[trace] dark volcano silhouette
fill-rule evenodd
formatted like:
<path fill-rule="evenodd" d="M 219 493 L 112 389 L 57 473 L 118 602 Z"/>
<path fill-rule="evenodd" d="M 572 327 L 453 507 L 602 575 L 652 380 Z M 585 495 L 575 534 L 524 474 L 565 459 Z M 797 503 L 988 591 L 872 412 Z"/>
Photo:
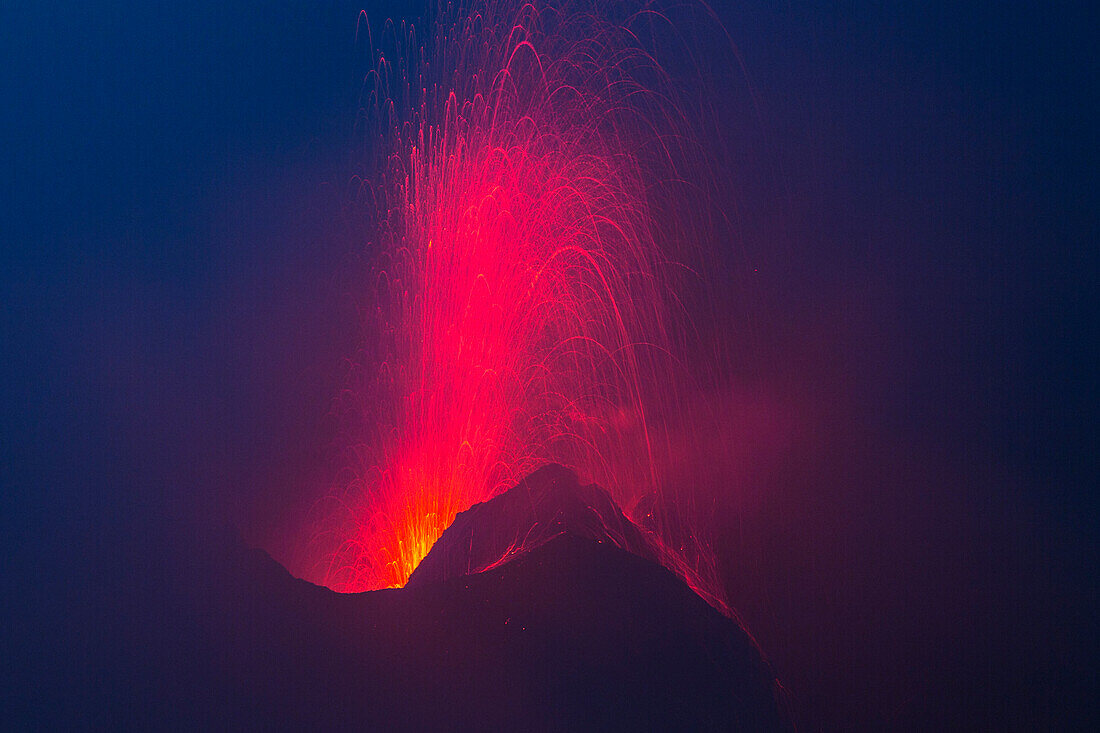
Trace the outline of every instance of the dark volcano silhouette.
<path fill-rule="evenodd" d="M 142 585 L 83 630 L 77 647 L 83 676 L 67 678 L 72 706 L 37 710 L 34 695 L 52 699 L 52 691 L 20 690 L 30 717 L 43 724 L 151 728 L 442 730 L 783 730 L 775 678 L 748 635 L 645 553 L 648 545 L 601 489 L 580 486 L 572 474 L 555 466 L 536 473 L 514 489 L 459 516 L 404 588 L 343 595 L 295 578 L 263 552 L 226 537 L 194 551 L 160 583 Z M 505 551 L 522 535 L 523 551 L 510 556 Z M 492 569 L 466 575 L 487 562 Z"/>
<path fill-rule="evenodd" d="M 658 554 L 645 534 L 625 516 L 604 490 L 595 485 L 581 485 L 575 473 L 561 465 L 551 464 L 539 469 L 504 493 L 460 513 L 409 578 L 406 587 L 417 587 L 483 571 L 543 545 L 565 534 L 608 544 L 658 563 Z"/>

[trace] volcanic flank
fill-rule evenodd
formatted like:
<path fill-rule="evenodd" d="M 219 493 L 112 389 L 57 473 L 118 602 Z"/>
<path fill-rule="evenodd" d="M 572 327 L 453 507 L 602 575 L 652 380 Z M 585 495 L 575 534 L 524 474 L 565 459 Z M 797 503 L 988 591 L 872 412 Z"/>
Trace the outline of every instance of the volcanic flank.
<path fill-rule="evenodd" d="M 89 658 L 103 661 L 96 673 L 70 680 L 72 705 L 38 712 L 52 725 L 97 723 L 105 727 L 426 730 L 669 730 L 674 729 L 783 730 L 775 677 L 744 629 L 703 600 L 656 561 L 642 532 L 628 521 L 600 488 L 580 485 L 571 471 L 548 466 L 498 497 L 460 514 L 404 588 L 343 595 L 295 578 L 266 554 L 226 539 L 190 546 L 164 581 L 118 591 L 134 598 L 113 598 L 97 632 L 72 642 Z M 41 691 L 22 691 L 29 704 Z"/>
<path fill-rule="evenodd" d="M 565 534 L 611 545 L 657 563 L 660 558 L 648 539 L 620 510 L 603 490 L 594 485 L 581 485 L 573 472 L 555 463 L 541 468 L 503 494 L 460 513 L 410 577 L 407 587 L 418 587 L 484 571 L 544 545 Z"/>

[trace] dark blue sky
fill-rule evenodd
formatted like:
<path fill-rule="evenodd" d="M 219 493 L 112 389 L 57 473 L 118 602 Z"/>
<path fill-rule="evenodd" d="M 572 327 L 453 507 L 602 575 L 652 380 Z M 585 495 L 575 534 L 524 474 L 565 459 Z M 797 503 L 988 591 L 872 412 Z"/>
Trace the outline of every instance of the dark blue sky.
<path fill-rule="evenodd" d="M 712 327 L 745 334 L 738 378 L 805 413 L 812 428 L 759 479 L 767 497 L 750 511 L 731 502 L 724 541 L 735 602 L 806 708 L 809 725 L 920 719 L 916 709 L 942 707 L 963 679 L 975 688 L 970 722 L 999 720 L 998 695 L 1022 699 L 1008 714 L 1053 715 L 1055 682 L 1085 700 L 1095 603 L 1097 432 L 1096 17 L 1087 3 L 1017 5 L 882 3 L 744 3 L 714 4 L 741 54 L 745 72 L 723 81 L 719 131 L 733 163 L 728 209 L 740 230 L 726 262 L 733 295 Z M 51 9 L 32 4 L 3 11 L 0 260 L 0 473 L 6 553 L 17 577 L 47 598 L 95 579 L 103 564 L 130 568 L 153 528 L 186 516 L 238 526 L 280 556 L 297 541 L 292 528 L 331 473 L 332 402 L 358 338 L 353 291 L 362 267 L 364 223 L 348 204 L 363 49 L 354 43 L 358 3 L 256 3 L 228 1 L 133 8 L 101 3 Z M 396 2 L 367 8 L 372 18 L 418 14 Z"/>

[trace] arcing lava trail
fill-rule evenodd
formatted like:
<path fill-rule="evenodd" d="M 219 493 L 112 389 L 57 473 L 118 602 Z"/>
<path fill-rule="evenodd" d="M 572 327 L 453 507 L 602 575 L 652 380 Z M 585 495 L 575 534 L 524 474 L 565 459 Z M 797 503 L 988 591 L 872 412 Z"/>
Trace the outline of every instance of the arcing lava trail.
<path fill-rule="evenodd" d="M 672 201 L 668 182 L 682 179 L 700 153 L 675 85 L 643 43 L 669 21 L 651 9 L 551 1 L 547 3 L 444 3 L 427 25 L 427 36 L 409 24 L 384 25 L 365 86 L 367 173 L 363 194 L 381 222 L 374 249 L 376 279 L 370 302 L 372 342 L 363 349 L 362 378 L 348 390 L 352 426 L 349 479 L 337 488 L 340 510 L 329 520 L 326 585 L 345 592 L 403 585 L 458 513 L 503 491 L 542 464 L 560 463 L 607 489 L 628 516 L 652 534 L 668 566 L 710 597 L 722 598 L 696 533 L 673 527 L 662 478 L 670 429 L 683 429 L 678 396 L 685 375 L 680 365 L 687 318 L 677 295 L 677 256 L 696 241 L 707 219 L 703 199 Z"/>

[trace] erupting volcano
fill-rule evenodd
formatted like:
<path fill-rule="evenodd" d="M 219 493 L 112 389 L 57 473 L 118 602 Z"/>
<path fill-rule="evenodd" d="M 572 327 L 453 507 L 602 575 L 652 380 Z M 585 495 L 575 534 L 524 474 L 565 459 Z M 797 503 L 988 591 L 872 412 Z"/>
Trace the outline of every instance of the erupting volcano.
<path fill-rule="evenodd" d="M 458 513 L 494 497 L 545 463 L 561 464 L 608 491 L 655 556 L 718 605 L 723 596 L 703 541 L 682 523 L 692 516 L 690 491 L 671 496 L 661 476 L 669 462 L 670 431 L 686 431 L 678 394 L 692 373 L 682 365 L 690 320 L 679 296 L 690 270 L 678 264 L 708 225 L 704 184 L 694 199 L 684 196 L 685 179 L 699 180 L 704 154 L 677 86 L 646 43 L 671 29 L 668 19 L 652 11 L 552 0 L 545 3 L 443 3 L 423 32 L 411 24 L 388 22 L 374 38 L 360 20 L 374 62 L 364 86 L 365 168 L 357 199 L 381 222 L 370 247 L 375 279 L 364 291 L 367 340 L 341 407 L 348 423 L 347 473 L 336 483 L 324 529 L 314 540 L 325 559 L 324 584 L 341 591 L 404 586 Z"/>

